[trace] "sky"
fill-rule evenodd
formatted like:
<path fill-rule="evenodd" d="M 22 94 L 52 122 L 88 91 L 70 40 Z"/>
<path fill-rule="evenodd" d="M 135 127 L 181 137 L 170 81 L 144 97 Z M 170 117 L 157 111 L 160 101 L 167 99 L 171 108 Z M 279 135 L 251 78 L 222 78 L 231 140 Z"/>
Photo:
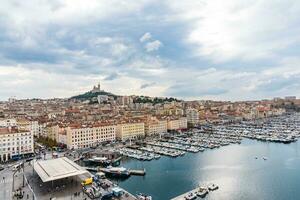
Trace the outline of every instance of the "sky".
<path fill-rule="evenodd" d="M 6 100 L 10 97 L 23 98 L 41 98 L 68 97 L 88 91 L 99 82 L 104 90 L 120 95 L 170 96 L 188 100 L 202 99 L 223 100 L 249 100 L 288 96 L 300 96 L 300 0 L 294 0 L 169 0 L 162 1 L 154 0 L 88 0 L 0 0 L 0 100 Z"/>

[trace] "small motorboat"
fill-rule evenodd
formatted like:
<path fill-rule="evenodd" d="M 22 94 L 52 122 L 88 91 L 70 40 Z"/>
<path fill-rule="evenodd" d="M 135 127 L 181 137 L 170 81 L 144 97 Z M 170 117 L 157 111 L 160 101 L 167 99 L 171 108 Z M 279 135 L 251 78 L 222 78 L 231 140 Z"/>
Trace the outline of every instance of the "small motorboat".
<path fill-rule="evenodd" d="M 140 193 L 138 194 L 137 195 L 137 199 L 140 200 L 152 200 L 152 197 L 151 196 Z"/>
<path fill-rule="evenodd" d="M 205 187 L 199 187 L 199 190 L 196 192 L 197 196 L 202 197 L 200 198 L 204 198 L 208 193 L 209 192 L 207 188 Z"/>
<path fill-rule="evenodd" d="M 267 160 L 268 158 L 267 157 L 263 157 L 263 160 Z"/>
<path fill-rule="evenodd" d="M 209 185 L 208 188 L 210 191 L 213 191 L 218 189 L 219 188 L 215 183 L 214 185 L 213 183 Z"/>
<path fill-rule="evenodd" d="M 183 197 L 187 200 L 193 200 L 197 198 L 197 195 L 194 193 L 190 193 L 185 196 Z"/>

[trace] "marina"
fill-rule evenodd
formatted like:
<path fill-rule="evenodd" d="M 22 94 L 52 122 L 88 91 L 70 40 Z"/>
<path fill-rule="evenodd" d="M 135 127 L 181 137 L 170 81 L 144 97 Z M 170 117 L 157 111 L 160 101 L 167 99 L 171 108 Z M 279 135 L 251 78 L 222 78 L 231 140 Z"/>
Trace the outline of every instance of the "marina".
<path fill-rule="evenodd" d="M 184 156 L 175 159 L 173 158 L 164 156 L 158 160 L 154 160 L 149 162 L 134 160 L 130 160 L 122 162 L 122 166 L 129 168 L 145 168 L 147 172 L 146 177 L 132 176 L 129 179 L 117 181 L 119 186 L 134 194 L 138 192 L 144 192 L 159 200 L 171 199 L 195 188 L 199 186 L 199 183 L 215 183 L 220 188 L 206 196 L 205 199 L 210 200 L 218 199 L 223 200 L 229 199 L 233 200 L 248 199 L 271 199 L 275 200 L 288 199 L 295 199 L 300 193 L 298 189 L 300 177 L 298 171 L 300 164 L 299 151 L 300 153 L 300 145 L 299 141 L 290 144 L 270 143 L 253 140 L 244 139 L 241 144 L 236 144 L 230 145 L 217 149 L 209 149 L 203 152 L 195 153 L 188 153 Z M 264 156 L 268 160 L 263 160 Z"/>
<path fill-rule="evenodd" d="M 155 199 L 195 199 L 199 198 L 214 199 L 216 194 L 219 200 L 220 191 L 226 191 L 230 193 L 229 189 L 220 178 L 226 177 L 227 181 L 235 181 L 229 175 L 235 171 L 239 171 L 240 167 L 246 171 L 253 170 L 246 165 L 249 161 L 249 166 L 259 167 L 269 171 L 266 167 L 275 160 L 273 155 L 263 147 L 278 144 L 284 148 L 290 145 L 298 143 L 299 131 L 300 123 L 298 114 L 280 117 L 275 117 L 262 120 L 249 121 L 227 124 L 210 125 L 204 126 L 199 129 L 194 129 L 175 134 L 166 134 L 160 137 L 148 138 L 137 143 L 128 144 L 115 147 L 112 150 L 124 157 L 120 161 L 120 167 L 86 167 L 87 170 L 97 172 L 101 171 L 117 185 L 133 194 L 144 192 L 151 195 Z M 156 187 L 169 188 L 169 184 L 162 181 L 162 185 L 156 182 L 152 184 L 153 179 L 158 180 L 171 180 L 173 189 L 170 192 L 162 191 Z M 250 155 L 241 156 L 239 155 L 247 145 L 259 145 L 264 151 L 259 151 L 254 147 L 249 148 L 245 153 Z M 108 159 L 95 157 L 91 156 L 88 161 L 93 160 L 93 162 L 106 162 Z M 198 182 L 214 183 L 199 188 Z M 211 171 L 215 174 L 209 173 L 207 177 L 205 174 Z M 191 170 L 191 175 L 185 173 Z M 150 189 L 155 187 L 158 191 Z M 218 173 L 220 177 L 213 175 Z M 145 185 L 151 183 L 151 187 Z M 203 180 L 202 173 L 206 178 Z M 236 156 L 241 158 L 236 160 Z M 141 175 L 144 179 L 139 179 Z M 222 175 L 224 172 L 229 174 Z M 197 189 L 190 191 L 192 188 Z"/>
<path fill-rule="evenodd" d="M 300 135 L 299 129 L 300 125 L 299 114 L 295 114 L 293 115 L 283 116 L 253 121 L 245 121 L 238 123 L 223 125 L 211 125 L 209 128 L 205 127 L 200 128 L 174 135 L 167 134 L 162 137 L 153 139 L 153 138 L 146 139 L 141 145 L 124 147 L 118 150 L 121 155 L 137 160 L 150 161 L 154 159 L 158 159 L 162 156 L 176 157 L 185 155 L 186 152 L 193 153 L 202 152 L 208 149 L 212 149 L 217 148 L 231 144 L 240 144 L 243 138 L 254 139 L 267 142 L 275 142 L 288 143 L 295 142 Z"/>
<path fill-rule="evenodd" d="M 181 151 L 186 153 L 182 156 L 178 155 L 176 158 L 170 155 L 162 155 L 160 159 L 149 162 L 133 159 L 122 162 L 122 166 L 129 168 L 145 168 L 148 174 L 143 179 L 135 177 L 119 182 L 119 185 L 132 193 L 139 191 L 143 191 L 150 195 L 155 199 L 170 199 L 180 196 L 193 188 L 198 188 L 200 182 L 205 183 L 213 183 L 220 188 L 206 195 L 204 199 L 231 199 L 235 200 L 244 199 L 272 199 L 276 200 L 285 199 L 297 199 L 296 196 L 300 194 L 297 188 L 300 185 L 295 181 L 300 179 L 296 169 L 300 167 L 300 161 L 298 152 L 300 152 L 299 139 L 299 114 L 281 117 L 271 118 L 266 120 L 262 120 L 224 125 L 215 125 L 203 130 L 196 129 L 187 133 L 180 134 L 159 138 L 145 142 L 143 146 L 139 147 L 142 151 L 157 152 L 161 147 L 166 151 Z M 196 153 L 185 150 L 176 150 L 172 144 L 182 144 L 184 146 L 193 146 L 205 149 Z M 257 139 L 258 135 L 266 138 L 279 137 L 285 139 L 278 141 Z M 291 182 L 294 185 L 284 186 L 281 183 Z M 254 124 L 260 124 L 263 128 L 256 127 Z M 286 142 L 290 137 L 295 138 L 289 142 Z M 268 134 L 265 130 L 275 130 Z M 283 190 L 283 189 L 290 192 L 278 192 Z M 275 174 L 282 174 L 279 176 L 272 176 Z M 253 130 L 258 130 L 255 132 L 249 132 Z M 161 183 L 156 181 L 161 179 Z M 197 199 L 202 199 L 198 195 Z M 247 137 L 251 135 L 256 137 Z M 240 188 L 238 191 L 234 188 Z M 279 130 L 286 130 L 282 132 Z"/>

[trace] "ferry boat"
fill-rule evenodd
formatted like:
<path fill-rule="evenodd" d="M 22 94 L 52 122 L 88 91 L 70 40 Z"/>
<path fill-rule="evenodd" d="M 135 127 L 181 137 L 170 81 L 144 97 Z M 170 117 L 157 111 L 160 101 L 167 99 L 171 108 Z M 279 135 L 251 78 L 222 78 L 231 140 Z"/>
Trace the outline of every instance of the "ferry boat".
<path fill-rule="evenodd" d="M 130 176 L 130 171 L 123 167 L 116 167 L 108 166 L 108 167 L 101 170 L 101 171 L 105 173 L 106 176 L 108 176 L 120 178 L 126 178 Z"/>
<path fill-rule="evenodd" d="M 105 157 L 98 157 L 94 156 L 94 157 L 82 160 L 86 163 L 90 164 L 105 165 L 103 166 L 107 165 L 106 166 L 110 164 L 110 161 Z"/>

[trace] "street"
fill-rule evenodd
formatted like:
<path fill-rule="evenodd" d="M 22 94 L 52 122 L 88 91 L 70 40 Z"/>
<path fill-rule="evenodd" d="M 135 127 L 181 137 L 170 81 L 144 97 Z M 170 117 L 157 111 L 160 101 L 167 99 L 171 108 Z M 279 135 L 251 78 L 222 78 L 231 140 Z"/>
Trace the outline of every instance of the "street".
<path fill-rule="evenodd" d="M 12 199 L 12 185 L 13 179 L 12 175 L 13 173 L 10 168 L 6 168 L 0 172 L 0 198 L 3 199 L 8 200 Z"/>

